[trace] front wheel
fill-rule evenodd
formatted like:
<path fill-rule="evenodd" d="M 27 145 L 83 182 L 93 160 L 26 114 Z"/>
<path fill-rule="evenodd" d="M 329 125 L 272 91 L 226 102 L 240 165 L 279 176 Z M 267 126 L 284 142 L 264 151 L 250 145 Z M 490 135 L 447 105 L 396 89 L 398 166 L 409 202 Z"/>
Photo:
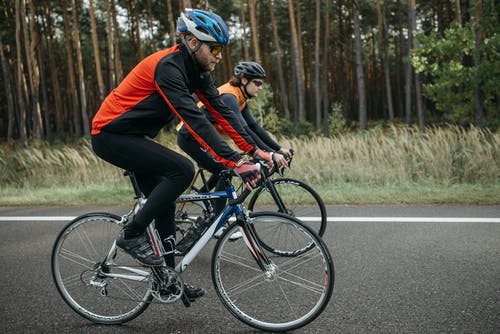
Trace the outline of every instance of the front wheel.
<path fill-rule="evenodd" d="M 78 314 L 96 323 L 107 324 L 120 324 L 131 320 L 138 316 L 148 307 L 152 297 L 150 287 L 151 269 L 137 265 L 138 263 L 115 245 L 115 239 L 121 228 L 120 217 L 112 214 L 104 213 L 93 213 L 78 217 L 66 225 L 57 237 L 52 252 L 51 263 L 53 279 L 59 292 L 66 303 Z"/>
<path fill-rule="evenodd" d="M 236 318 L 255 328 L 266 331 L 291 331 L 306 325 L 318 317 L 328 304 L 332 294 L 334 283 L 334 269 L 332 259 L 326 246 L 313 230 L 294 218 L 277 212 L 260 212 L 252 215 L 249 224 L 240 226 L 238 222 L 231 225 L 222 235 L 215 246 L 212 259 L 212 277 L 215 289 L 223 304 Z M 280 255 L 260 247 L 260 250 L 252 249 L 247 245 L 258 245 L 259 239 L 248 240 L 255 234 L 250 231 L 254 225 L 268 224 L 281 225 L 281 235 L 287 235 L 287 240 L 295 240 L 295 245 L 287 245 L 296 249 L 303 249 L 305 245 L 309 245 L 307 251 L 294 254 Z M 279 246 L 282 239 L 272 234 L 265 236 L 265 242 Z M 236 240 L 230 237 L 237 231 L 243 232 L 244 237 Z M 260 258 L 266 258 L 270 261 L 260 262 Z"/>

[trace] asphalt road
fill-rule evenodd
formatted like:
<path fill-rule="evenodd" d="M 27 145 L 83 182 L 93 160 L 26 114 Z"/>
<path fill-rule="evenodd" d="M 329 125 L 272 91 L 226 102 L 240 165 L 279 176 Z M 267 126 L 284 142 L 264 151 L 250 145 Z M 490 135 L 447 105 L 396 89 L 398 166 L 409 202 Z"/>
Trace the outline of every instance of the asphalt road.
<path fill-rule="evenodd" d="M 335 288 L 331 302 L 322 315 L 312 323 L 296 333 L 500 333 L 500 223 L 463 222 L 458 219 L 444 222 L 400 222 L 375 222 L 337 221 L 329 223 L 324 239 L 333 256 L 336 272 Z M 180 303 L 172 305 L 153 305 L 136 319 L 124 325 L 116 326 L 95 325 L 75 314 L 63 301 L 56 291 L 50 272 L 50 252 L 58 231 L 67 223 L 62 221 L 0 221 L 0 262 L 1 314 L 0 333 L 254 333 L 254 330 L 236 320 L 219 301 L 212 287 L 209 266 L 210 255 L 208 251 L 194 261 L 184 274 L 185 281 L 205 288 L 208 294 L 187 309 Z M 443 206 L 335 206 L 328 208 L 330 217 L 481 217 L 500 218 L 500 206 L 478 207 Z M 0 208 L 0 216 L 73 216 L 96 210 L 96 208 Z M 97 211 L 124 213 L 124 208 L 101 208 Z"/>

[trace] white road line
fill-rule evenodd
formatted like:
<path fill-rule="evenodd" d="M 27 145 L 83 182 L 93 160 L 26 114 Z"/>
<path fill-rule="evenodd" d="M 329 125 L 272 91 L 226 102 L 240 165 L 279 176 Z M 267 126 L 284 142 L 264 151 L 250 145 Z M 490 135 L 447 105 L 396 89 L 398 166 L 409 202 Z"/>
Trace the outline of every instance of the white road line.
<path fill-rule="evenodd" d="M 399 223 L 404 222 L 427 223 L 500 223 L 500 218 L 469 217 L 328 217 L 327 222 L 394 222 Z M 75 218 L 74 216 L 0 216 L 0 222 L 25 221 L 69 221 Z M 300 219 L 307 222 L 317 222 L 321 219 L 318 217 L 309 217 L 297 217 Z"/>
<path fill-rule="evenodd" d="M 0 221 L 69 221 L 75 218 L 77 218 L 73 216 L 0 216 Z"/>

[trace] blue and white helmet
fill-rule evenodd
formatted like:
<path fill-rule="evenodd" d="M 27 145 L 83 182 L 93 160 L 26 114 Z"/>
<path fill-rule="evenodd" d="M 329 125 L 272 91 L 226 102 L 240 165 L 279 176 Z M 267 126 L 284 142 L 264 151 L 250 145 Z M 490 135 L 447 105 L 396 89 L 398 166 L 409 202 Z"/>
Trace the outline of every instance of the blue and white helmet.
<path fill-rule="evenodd" d="M 214 42 L 223 45 L 228 45 L 230 39 L 228 29 L 224 21 L 217 15 L 208 11 L 186 8 L 184 13 L 181 13 L 179 18 L 177 20 L 177 32 L 181 34 L 192 33 L 198 40 L 206 42 Z"/>

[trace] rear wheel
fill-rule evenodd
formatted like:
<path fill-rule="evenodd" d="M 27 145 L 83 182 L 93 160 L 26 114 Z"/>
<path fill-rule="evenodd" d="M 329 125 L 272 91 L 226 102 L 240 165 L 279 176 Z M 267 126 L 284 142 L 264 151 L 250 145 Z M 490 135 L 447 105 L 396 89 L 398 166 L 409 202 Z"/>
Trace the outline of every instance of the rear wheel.
<path fill-rule="evenodd" d="M 93 213 L 78 217 L 69 223 L 60 233 L 55 242 L 52 253 L 51 263 L 53 279 L 59 292 L 66 303 L 76 312 L 82 316 L 96 323 L 109 324 L 119 324 L 132 320 L 143 312 L 149 305 L 152 298 L 150 287 L 151 283 L 151 272 L 149 268 L 141 266 L 133 258 L 115 246 L 115 239 L 121 228 L 120 217 L 112 214 L 104 213 Z"/>

